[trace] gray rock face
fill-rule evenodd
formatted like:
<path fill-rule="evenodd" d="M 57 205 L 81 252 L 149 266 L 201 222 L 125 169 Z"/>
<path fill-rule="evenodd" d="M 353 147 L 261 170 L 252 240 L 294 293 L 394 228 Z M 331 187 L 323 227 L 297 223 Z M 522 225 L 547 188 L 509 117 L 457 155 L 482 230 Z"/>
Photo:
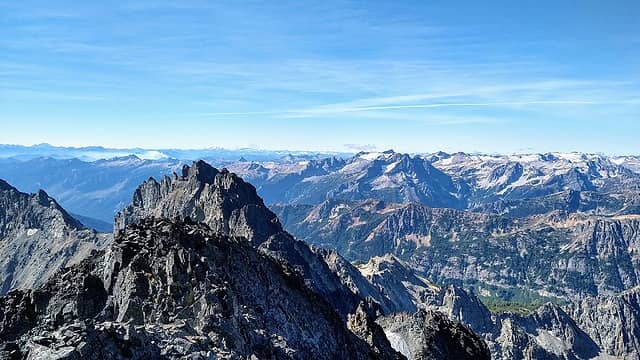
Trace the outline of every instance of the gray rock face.
<path fill-rule="evenodd" d="M 473 331 L 486 341 L 494 358 L 499 359 L 521 359 L 525 360 L 542 359 L 591 359 L 603 353 L 599 346 L 558 306 L 550 303 L 544 305 L 530 315 L 525 316 L 509 313 L 494 315 L 473 295 L 453 286 L 443 289 L 435 301 L 428 308 L 441 312 L 453 320 L 469 326 Z"/>
<path fill-rule="evenodd" d="M 419 308 L 423 308 L 432 301 L 437 294 L 438 289 L 426 280 L 418 276 L 401 261 L 391 255 L 373 258 L 367 263 L 353 265 L 333 251 L 314 247 L 313 251 L 321 255 L 333 272 L 337 274 L 343 284 L 360 297 L 375 304 L 374 309 L 378 310 L 378 315 L 387 315 L 399 312 L 414 312 Z"/>
<path fill-rule="evenodd" d="M 389 314 L 399 311 L 411 311 L 416 306 L 403 298 L 402 301 L 395 301 L 387 295 L 385 289 L 369 281 L 361 273 L 357 268 L 334 251 L 315 247 L 312 247 L 312 251 L 321 256 L 324 260 L 332 272 L 337 275 L 342 284 L 359 297 L 371 303 L 375 303 L 374 310 L 376 310 L 375 315 Z M 406 305 L 408 309 L 403 308 L 402 305 Z"/>
<path fill-rule="evenodd" d="M 13 289 L 34 287 L 43 283 L 59 269 L 79 261 L 90 254 L 92 250 L 103 247 L 111 237 L 85 228 L 80 222 L 73 218 L 43 191 L 31 194 L 22 193 L 0 179 L 0 294 L 4 294 Z"/>
<path fill-rule="evenodd" d="M 80 264 L 64 270 L 38 290 L 15 291 L 0 300 L 0 338 L 4 344 L 0 355 L 40 359 L 79 358 L 188 358 L 192 359 L 229 358 L 312 358 L 325 359 L 342 358 L 359 359 L 382 358 L 389 359 L 400 358 L 362 308 L 356 311 L 348 325 L 325 299 L 309 289 L 296 273 L 290 273 L 277 262 L 253 248 L 245 239 L 227 237 L 209 229 L 206 225 L 149 219 L 124 228 L 106 252 L 95 254 Z M 371 334 L 364 340 L 355 334 Z"/>
<path fill-rule="evenodd" d="M 576 322 L 594 341 L 598 343 L 605 353 L 624 358 L 640 358 L 640 288 L 636 287 L 617 295 L 611 296 L 590 297 L 578 302 L 572 303 L 567 310 Z"/>
<path fill-rule="evenodd" d="M 399 313 L 386 317 L 379 318 L 378 322 L 383 328 L 395 349 L 399 351 L 408 358 L 417 360 L 436 359 L 491 359 L 491 355 L 485 343 L 474 335 L 472 331 L 461 324 L 452 322 L 445 315 L 435 311 L 421 310 L 413 314 L 405 313 Z"/>
<path fill-rule="evenodd" d="M 449 286 L 439 289 L 428 284 L 427 296 L 420 297 L 408 295 L 400 297 L 410 300 L 419 311 L 434 311 L 457 323 L 465 324 L 487 344 L 494 359 L 590 359 L 598 357 L 635 358 L 639 357 L 638 346 L 640 317 L 639 289 L 630 290 L 619 295 L 585 299 L 571 303 L 563 307 L 548 302 L 529 315 L 519 315 L 511 313 L 492 314 L 475 295 L 455 286 Z M 390 256 L 372 259 L 370 263 L 359 266 L 366 278 L 383 294 L 382 298 L 388 300 L 417 286 L 410 273 L 413 271 L 402 262 Z M 395 349 L 410 357 L 422 346 L 427 346 L 414 339 L 420 335 L 419 329 L 407 330 L 417 314 L 405 313 L 401 316 L 385 316 L 379 321 Z M 397 274 L 409 274 L 402 278 Z M 375 276 L 367 276 L 373 272 Z"/>
<path fill-rule="evenodd" d="M 159 182 L 151 178 L 136 189 L 131 204 L 123 209 L 115 218 L 115 231 L 122 229 L 127 225 L 145 218 L 175 218 L 182 219 L 189 218 L 194 221 L 208 224 L 215 231 L 225 235 L 245 237 L 255 245 L 259 245 L 272 235 L 283 231 L 275 215 L 266 207 L 254 188 L 235 175 L 225 170 L 219 171 L 203 161 L 199 161 L 190 166 L 184 165 L 181 176 L 165 177 Z"/>
<path fill-rule="evenodd" d="M 356 265 L 358 269 L 364 278 L 368 280 L 382 295 L 381 298 L 385 301 L 392 305 L 387 307 L 386 315 L 397 312 L 414 312 L 428 304 L 433 302 L 438 292 L 438 288 L 425 279 L 418 276 L 400 260 L 392 255 L 387 255 L 383 257 L 375 257 L 370 259 L 368 263 Z"/>

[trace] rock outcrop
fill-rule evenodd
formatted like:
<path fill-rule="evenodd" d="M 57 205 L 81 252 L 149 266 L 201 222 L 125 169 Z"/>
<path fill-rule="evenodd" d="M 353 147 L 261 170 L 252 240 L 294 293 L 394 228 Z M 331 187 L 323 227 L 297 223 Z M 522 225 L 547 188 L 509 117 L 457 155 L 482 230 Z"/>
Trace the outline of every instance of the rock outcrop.
<path fill-rule="evenodd" d="M 486 307 L 475 295 L 454 286 L 449 286 L 442 289 L 434 301 L 425 308 L 439 312 L 451 320 L 467 326 L 487 343 L 493 358 L 508 360 L 514 359 L 523 360 L 546 359 L 589 359 L 602 355 L 611 355 L 605 351 L 577 325 L 575 321 L 559 306 L 551 303 L 544 304 L 531 314 L 525 315 L 510 313 L 493 314 Z"/>
<path fill-rule="evenodd" d="M 387 302 L 392 304 L 392 307 L 385 313 L 389 314 L 397 312 L 413 312 L 423 308 L 434 301 L 439 289 L 427 280 L 420 277 L 403 262 L 391 254 L 383 257 L 372 257 L 369 262 L 357 265 L 357 267 L 363 277 L 377 289 L 382 294 L 382 298 Z"/>
<path fill-rule="evenodd" d="M 491 355 L 487 346 L 482 340 L 476 337 L 470 329 L 463 325 L 451 321 L 444 314 L 434 311 L 421 310 L 414 313 L 399 313 L 378 319 L 378 323 L 384 328 L 385 332 L 393 347 L 408 358 L 417 360 L 438 359 L 491 359 Z"/>
<path fill-rule="evenodd" d="M 494 359 L 590 359 L 598 357 L 635 358 L 639 356 L 638 348 L 640 305 L 640 287 L 618 295 L 589 298 L 562 306 L 551 303 L 544 304 L 527 314 L 519 314 L 507 312 L 493 313 L 472 293 L 455 286 L 447 286 L 439 289 L 412 274 L 412 270 L 407 265 L 391 256 L 372 259 L 369 263 L 358 265 L 365 277 L 381 294 L 382 298 L 394 306 L 399 304 L 390 299 L 407 299 L 413 303 L 413 309 L 419 309 L 417 313 L 410 310 L 388 313 L 379 320 L 394 348 L 407 356 L 414 357 L 420 347 L 428 345 L 415 340 L 421 330 L 412 325 L 416 317 L 421 318 L 425 312 L 437 312 L 455 323 L 467 326 L 486 343 Z M 425 296 L 415 296 L 416 285 Z M 371 297 L 376 302 L 381 301 Z"/>
<path fill-rule="evenodd" d="M 41 190 L 33 194 L 22 193 L 4 181 L 0 179 L 0 296 L 13 289 L 35 287 L 43 283 L 61 268 L 76 263 L 86 257 L 93 250 L 103 247 L 110 239 L 110 235 L 98 234 L 92 230 L 85 228 L 80 222 L 69 215 L 56 201 Z"/>
<path fill-rule="evenodd" d="M 208 224 L 215 231 L 224 235 L 244 237 L 257 246 L 273 235 L 283 231 L 276 216 L 265 205 L 253 186 L 226 170 L 219 171 L 203 161 L 199 161 L 190 166 L 183 166 L 181 177 L 175 174 L 171 177 L 166 176 L 159 182 L 152 178 L 142 184 L 135 190 L 131 204 L 123 209 L 115 218 L 115 231 L 122 229 L 127 225 L 146 218 L 190 219 L 194 221 Z"/>

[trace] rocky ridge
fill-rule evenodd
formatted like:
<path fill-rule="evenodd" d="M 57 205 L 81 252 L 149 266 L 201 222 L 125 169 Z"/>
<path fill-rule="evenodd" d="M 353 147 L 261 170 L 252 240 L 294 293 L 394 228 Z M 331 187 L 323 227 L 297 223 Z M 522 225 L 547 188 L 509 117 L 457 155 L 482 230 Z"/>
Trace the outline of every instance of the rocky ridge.
<path fill-rule="evenodd" d="M 52 198 L 42 190 L 30 195 L 22 192 L 0 179 L 0 294 L 5 294 L 12 289 L 37 287 L 42 284 L 59 269 L 78 262 L 88 255 L 92 250 L 101 248 L 110 241 L 110 237 L 86 228 L 77 220 L 72 217 Z"/>
<path fill-rule="evenodd" d="M 321 256 L 313 252 L 304 242 L 296 240 L 283 229 L 277 217 L 266 207 L 253 186 L 227 170 L 219 171 L 203 161 L 199 161 L 190 166 L 184 166 L 182 176 L 164 177 L 159 183 L 154 179 L 150 179 L 141 185 L 134 194 L 132 203 L 121 211 L 117 217 L 114 229 L 118 231 L 133 223 L 146 218 L 167 218 L 201 222 L 208 225 L 216 233 L 228 236 L 245 238 L 254 248 L 279 262 L 291 272 L 295 272 L 303 278 L 309 287 L 330 299 L 338 312 L 345 317 L 357 308 L 361 299 L 344 287 L 338 278 L 329 268 Z"/>

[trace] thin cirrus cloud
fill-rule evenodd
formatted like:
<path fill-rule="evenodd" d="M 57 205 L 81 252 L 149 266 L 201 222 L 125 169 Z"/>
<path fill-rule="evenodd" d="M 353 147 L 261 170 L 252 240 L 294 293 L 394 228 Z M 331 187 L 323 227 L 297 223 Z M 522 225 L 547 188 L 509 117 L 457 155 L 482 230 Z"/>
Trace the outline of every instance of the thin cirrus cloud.
<path fill-rule="evenodd" d="M 611 105 L 637 105 L 639 97 L 634 97 L 632 93 L 620 98 L 620 89 L 633 84 L 625 82 L 600 82 L 556 79 L 536 82 L 507 85 L 466 86 L 465 92 L 457 88 L 447 92 L 436 92 L 424 94 L 401 95 L 367 98 L 350 101 L 303 108 L 249 111 L 223 111 L 192 114 L 198 116 L 215 117 L 263 115 L 286 118 L 309 118 L 325 116 L 358 113 L 365 113 L 375 118 L 379 113 L 400 112 L 415 111 L 435 109 L 487 107 L 496 108 L 535 108 L 579 107 Z M 471 122 L 479 122 L 476 115 L 467 121 Z M 481 121 L 491 121 L 488 117 Z M 566 95 L 573 94 L 572 98 Z"/>
<path fill-rule="evenodd" d="M 195 116 L 212 117 L 242 116 L 255 115 L 273 115 L 274 117 L 293 118 L 316 117 L 323 115 L 330 115 L 345 114 L 361 112 L 372 112 L 384 110 L 397 110 L 418 109 L 460 107 L 491 107 L 512 106 L 516 107 L 521 106 L 546 105 L 596 105 L 605 103 L 608 104 L 635 104 L 636 100 L 620 101 L 611 101 L 601 102 L 581 100 L 541 100 L 537 101 L 488 102 L 480 103 L 467 102 L 465 103 L 440 103 L 397 105 L 371 106 L 355 107 L 335 107 L 331 108 L 325 107 L 291 110 L 269 111 L 229 112 L 217 112 L 194 114 Z M 477 119 L 468 119 L 472 122 L 477 122 Z M 467 122 L 463 120 L 459 122 Z"/>

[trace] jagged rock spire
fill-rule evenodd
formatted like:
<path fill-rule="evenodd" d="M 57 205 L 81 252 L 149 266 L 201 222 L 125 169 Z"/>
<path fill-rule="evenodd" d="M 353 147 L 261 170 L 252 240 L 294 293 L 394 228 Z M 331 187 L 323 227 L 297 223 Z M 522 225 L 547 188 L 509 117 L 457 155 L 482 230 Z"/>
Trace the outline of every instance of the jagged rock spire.
<path fill-rule="evenodd" d="M 127 225 L 148 217 L 189 219 L 193 221 L 205 223 L 218 233 L 227 235 L 244 237 L 256 246 L 265 241 L 271 236 L 283 231 L 277 217 L 268 209 L 251 184 L 245 182 L 239 177 L 225 169 L 220 171 L 201 160 L 183 167 L 181 176 L 165 177 L 159 182 L 152 178 L 140 185 L 134 194 L 132 202 L 117 215 L 115 221 L 115 232 L 121 230 Z"/>

